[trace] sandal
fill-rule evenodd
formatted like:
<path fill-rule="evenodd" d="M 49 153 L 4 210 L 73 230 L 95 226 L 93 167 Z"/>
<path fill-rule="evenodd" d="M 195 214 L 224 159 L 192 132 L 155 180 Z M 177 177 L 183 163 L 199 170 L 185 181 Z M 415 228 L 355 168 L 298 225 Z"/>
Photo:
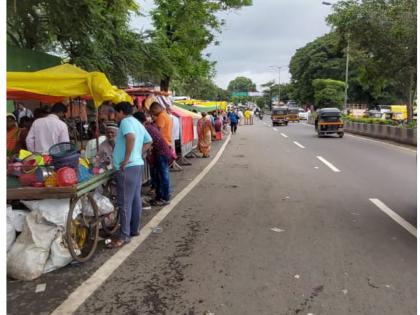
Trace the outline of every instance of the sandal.
<path fill-rule="evenodd" d="M 119 248 L 125 245 L 127 242 L 121 239 L 116 239 L 118 240 L 110 240 L 112 241 L 105 246 L 109 249 Z"/>

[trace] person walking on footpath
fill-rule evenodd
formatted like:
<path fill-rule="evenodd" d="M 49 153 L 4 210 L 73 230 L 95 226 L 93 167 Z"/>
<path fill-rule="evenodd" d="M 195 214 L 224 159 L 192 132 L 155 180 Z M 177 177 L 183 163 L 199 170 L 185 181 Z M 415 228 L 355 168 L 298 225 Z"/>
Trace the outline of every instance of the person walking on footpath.
<path fill-rule="evenodd" d="M 210 118 L 205 111 L 201 113 L 202 117 L 198 122 L 197 124 L 198 142 L 198 147 L 199 151 L 203 154 L 202 158 L 208 158 L 210 153 L 211 146 L 212 140 L 212 136 L 214 133 L 214 129 L 211 122 Z"/>
<path fill-rule="evenodd" d="M 239 117 L 235 112 L 231 111 L 228 113 L 228 117 L 230 121 L 231 131 L 232 134 L 236 134 L 237 128 Z"/>
<path fill-rule="evenodd" d="M 113 155 L 113 164 L 116 171 L 117 191 L 117 200 L 120 213 L 120 231 L 119 238 L 113 240 L 107 244 L 107 248 L 117 248 L 122 246 L 129 242 L 133 236 L 137 236 L 139 233 L 142 205 L 141 196 L 141 188 L 143 173 L 144 162 L 142 158 L 143 153 L 149 149 L 152 143 L 152 138 L 141 123 L 131 115 L 133 108 L 131 104 L 127 102 L 121 102 L 115 106 L 116 119 L 119 124 Z"/>

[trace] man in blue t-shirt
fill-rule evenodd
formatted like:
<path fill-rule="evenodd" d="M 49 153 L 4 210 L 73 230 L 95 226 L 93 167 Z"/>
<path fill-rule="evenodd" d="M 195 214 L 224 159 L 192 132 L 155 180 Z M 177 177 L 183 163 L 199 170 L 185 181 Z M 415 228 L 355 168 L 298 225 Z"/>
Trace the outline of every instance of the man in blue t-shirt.
<path fill-rule="evenodd" d="M 231 132 L 232 134 L 236 134 L 237 127 L 238 123 L 239 117 L 234 111 L 230 111 L 228 114 L 228 117 L 230 121 L 231 128 Z"/>
<path fill-rule="evenodd" d="M 115 106 L 116 118 L 120 125 L 116 138 L 113 154 L 113 165 L 116 170 L 117 190 L 117 198 L 120 216 L 120 237 L 112 241 L 108 244 L 108 248 L 113 248 L 120 247 L 129 242 L 131 237 L 139 234 L 140 221 L 142 208 L 141 193 L 141 187 L 142 183 L 144 162 L 142 156 L 151 146 L 152 142 L 152 138 L 141 123 L 136 119 L 132 115 L 133 106 L 127 102 L 121 102 Z"/>

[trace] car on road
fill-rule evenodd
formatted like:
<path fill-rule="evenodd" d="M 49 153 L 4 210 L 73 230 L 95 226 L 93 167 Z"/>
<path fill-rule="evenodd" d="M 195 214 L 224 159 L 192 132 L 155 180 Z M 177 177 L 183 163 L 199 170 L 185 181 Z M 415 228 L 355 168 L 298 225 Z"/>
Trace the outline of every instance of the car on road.
<path fill-rule="evenodd" d="M 298 115 L 300 120 L 307 120 L 308 118 L 308 112 L 305 112 L 304 109 L 300 108 L 299 107 L 299 111 Z"/>
<path fill-rule="evenodd" d="M 273 107 L 272 110 L 271 117 L 273 126 L 278 125 L 283 125 L 287 126 L 288 124 L 288 108 L 283 106 L 279 107 Z"/>
<path fill-rule="evenodd" d="M 316 114 L 315 123 L 315 129 L 319 138 L 326 135 L 337 134 L 341 139 L 344 135 L 344 124 L 341 118 L 341 111 L 337 108 L 325 108 L 317 110 Z"/>

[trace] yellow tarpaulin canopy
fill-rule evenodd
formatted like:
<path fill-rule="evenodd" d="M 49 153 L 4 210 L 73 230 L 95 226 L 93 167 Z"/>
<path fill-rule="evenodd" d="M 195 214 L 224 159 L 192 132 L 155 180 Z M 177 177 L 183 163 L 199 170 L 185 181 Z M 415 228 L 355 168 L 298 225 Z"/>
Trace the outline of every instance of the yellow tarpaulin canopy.
<path fill-rule="evenodd" d="M 34 72 L 7 72 L 7 83 L 8 95 L 14 93 L 22 95 L 21 91 L 28 92 L 28 95 L 42 95 L 58 97 L 76 97 L 91 96 L 97 108 L 105 101 L 109 101 L 116 103 L 126 101 L 132 104 L 133 100 L 126 92 L 111 85 L 104 73 L 98 72 L 87 72 L 75 66 L 68 64 L 61 65 Z"/>
<path fill-rule="evenodd" d="M 210 101 L 196 100 L 193 99 L 189 100 L 179 100 L 176 102 L 189 105 L 196 105 L 210 107 L 217 106 L 222 110 L 226 111 L 226 110 L 228 103 L 225 101 Z"/>

